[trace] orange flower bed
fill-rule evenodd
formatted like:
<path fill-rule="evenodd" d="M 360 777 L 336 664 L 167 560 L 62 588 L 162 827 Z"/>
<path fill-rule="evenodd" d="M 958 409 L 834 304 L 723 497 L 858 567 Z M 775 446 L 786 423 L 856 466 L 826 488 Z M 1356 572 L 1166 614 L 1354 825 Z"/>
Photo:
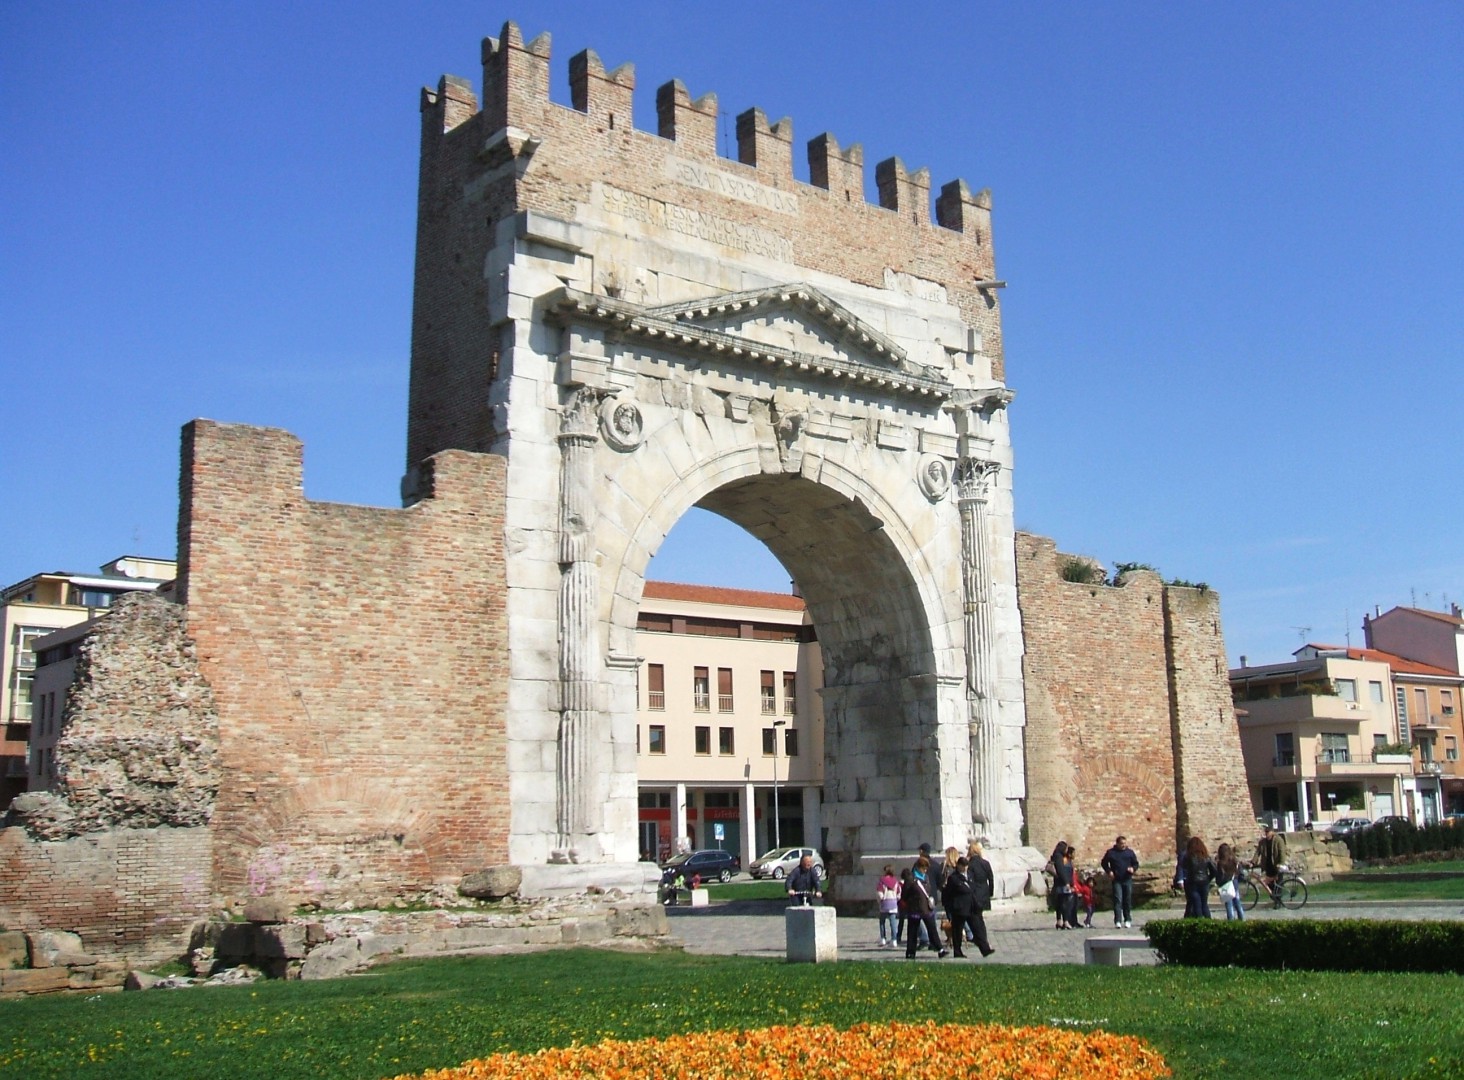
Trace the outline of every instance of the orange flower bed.
<path fill-rule="evenodd" d="M 1089 1033 L 1052 1028 L 890 1023 L 858 1025 L 844 1032 L 829 1026 L 781 1026 L 745 1032 L 709 1032 L 632 1041 L 608 1040 L 595 1045 L 501 1054 L 397 1080 L 553 1080 L 577 1077 L 589 1080 L 833 1080 L 872 1080 L 889 1075 L 905 1080 L 949 1080 L 959 1077 L 1000 1080 L 1147 1080 L 1173 1075 L 1159 1053 L 1137 1038 L 1098 1031 Z"/>

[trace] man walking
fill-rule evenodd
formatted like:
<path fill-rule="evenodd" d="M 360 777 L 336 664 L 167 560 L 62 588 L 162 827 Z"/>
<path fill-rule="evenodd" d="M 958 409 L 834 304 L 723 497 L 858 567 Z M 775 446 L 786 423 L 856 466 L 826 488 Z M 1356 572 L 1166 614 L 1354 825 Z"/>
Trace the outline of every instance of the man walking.
<path fill-rule="evenodd" d="M 1140 864 L 1137 855 L 1127 844 L 1125 836 L 1119 835 L 1100 861 L 1101 868 L 1109 875 L 1112 886 L 1114 921 L 1116 927 L 1132 927 L 1132 904 L 1133 878 Z"/>
<path fill-rule="evenodd" d="M 989 877 L 990 869 L 983 858 L 979 862 L 985 865 L 985 872 L 978 866 L 973 866 L 966 857 L 959 857 L 951 873 L 947 875 L 942 899 L 950 918 L 955 957 L 962 958 L 966 955 L 962 948 L 968 929 L 982 956 L 989 956 L 994 950 L 989 943 L 982 911 L 989 905 L 993 882 Z"/>

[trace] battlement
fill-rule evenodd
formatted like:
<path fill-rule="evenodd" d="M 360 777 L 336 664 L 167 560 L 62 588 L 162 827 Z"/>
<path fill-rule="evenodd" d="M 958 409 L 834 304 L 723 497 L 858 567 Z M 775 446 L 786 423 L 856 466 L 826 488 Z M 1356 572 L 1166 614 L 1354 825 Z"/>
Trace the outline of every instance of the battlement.
<path fill-rule="evenodd" d="M 674 143 L 677 154 L 721 162 L 733 161 L 756 170 L 758 182 L 781 188 L 796 186 L 824 191 L 848 204 L 864 203 L 863 148 L 857 143 L 843 149 L 829 132 L 818 134 L 805 145 L 811 182 L 803 184 L 793 176 L 793 124 L 789 117 L 770 123 L 762 108 L 750 108 L 736 115 L 737 158 L 722 157 L 717 151 L 719 108 L 715 93 L 693 98 L 682 81 L 673 79 L 656 89 L 656 130 L 642 132 Z M 482 41 L 483 80 L 481 110 L 464 80 L 445 75 L 437 90 L 423 90 L 423 109 L 429 130 L 448 133 L 480 113 L 485 138 L 504 129 L 517 129 L 533 136 L 550 101 L 551 35 L 545 31 L 526 43 L 518 26 L 510 20 L 497 37 Z M 964 180 L 954 179 L 941 188 L 932 216 L 930 170 L 909 170 L 897 156 L 876 163 L 877 205 L 917 225 L 936 227 L 964 235 L 974 246 L 989 243 L 990 192 L 972 193 Z M 602 131 L 633 131 L 634 65 L 627 63 L 608 71 L 595 51 L 586 48 L 569 61 L 571 107 Z"/>

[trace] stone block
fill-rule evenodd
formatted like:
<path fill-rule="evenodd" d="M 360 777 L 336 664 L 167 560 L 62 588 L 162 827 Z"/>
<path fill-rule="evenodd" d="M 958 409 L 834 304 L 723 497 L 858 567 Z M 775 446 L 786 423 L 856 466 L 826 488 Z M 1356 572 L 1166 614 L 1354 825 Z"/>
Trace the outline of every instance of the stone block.
<path fill-rule="evenodd" d="M 301 959 L 306 956 L 308 945 L 308 930 L 306 925 L 297 923 L 285 924 L 259 927 L 255 935 L 255 956 L 265 958 Z"/>
<path fill-rule="evenodd" d="M 21 931 L 0 931 L 0 970 L 21 969 L 29 967 L 29 948 L 26 934 Z"/>
<path fill-rule="evenodd" d="M 703 888 L 693 888 L 690 894 L 690 906 L 694 908 L 709 906 L 709 893 L 707 889 Z"/>
<path fill-rule="evenodd" d="M 47 930 L 28 933 L 30 961 L 31 968 L 65 967 L 70 964 L 79 965 L 95 963 L 95 958 L 85 954 L 80 935 L 65 931 Z"/>
<path fill-rule="evenodd" d="M 610 932 L 616 936 L 643 937 L 659 937 L 669 933 L 669 925 L 665 911 L 659 904 L 620 903 L 612 906 L 608 924 Z"/>
<path fill-rule="evenodd" d="M 213 923 L 210 935 L 213 940 L 215 955 L 221 958 L 241 959 L 253 956 L 256 951 L 256 926 L 251 923 L 234 923 Z"/>
<path fill-rule="evenodd" d="M 114 989 L 122 987 L 126 981 L 129 973 L 127 964 L 123 962 L 100 962 L 89 967 L 69 968 L 68 988 L 73 990 L 92 989 Z"/>
<path fill-rule="evenodd" d="M 47 968 L 7 971 L 0 971 L 0 992 L 34 994 L 69 989 L 70 970 L 65 967 L 45 967 Z"/>
<path fill-rule="evenodd" d="M 300 979 L 305 980 L 330 979 L 350 974 L 365 968 L 367 961 L 362 955 L 358 938 L 341 938 L 313 949 L 306 958 L 300 970 Z"/>
<path fill-rule="evenodd" d="M 789 907 L 785 914 L 786 953 L 788 962 L 820 963 L 837 961 L 837 913 L 832 907 Z"/>
<path fill-rule="evenodd" d="M 295 904 L 286 897 L 255 897 L 245 904 L 243 918 L 250 923 L 265 924 L 275 924 L 287 922 L 293 916 Z"/>
<path fill-rule="evenodd" d="M 515 865 L 497 865 L 467 874 L 461 880 L 458 887 L 459 893 L 465 896 L 482 899 L 497 899 L 513 895 L 518 892 L 523 880 L 522 871 Z"/>

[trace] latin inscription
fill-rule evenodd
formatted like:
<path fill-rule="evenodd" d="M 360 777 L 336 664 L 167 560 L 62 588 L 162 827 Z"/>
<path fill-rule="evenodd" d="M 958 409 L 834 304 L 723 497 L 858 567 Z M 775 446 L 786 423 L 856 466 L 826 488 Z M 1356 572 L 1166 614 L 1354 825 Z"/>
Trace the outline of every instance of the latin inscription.
<path fill-rule="evenodd" d="M 603 208 L 620 216 L 728 247 L 784 261 L 793 261 L 793 245 L 791 241 L 768 230 L 735 222 L 717 215 L 657 200 L 605 184 L 596 184 Z"/>
<path fill-rule="evenodd" d="M 685 185 L 695 187 L 757 206 L 761 208 L 792 215 L 798 213 L 798 201 L 796 196 L 699 163 L 672 157 L 667 160 L 667 174 L 669 179 Z"/>

